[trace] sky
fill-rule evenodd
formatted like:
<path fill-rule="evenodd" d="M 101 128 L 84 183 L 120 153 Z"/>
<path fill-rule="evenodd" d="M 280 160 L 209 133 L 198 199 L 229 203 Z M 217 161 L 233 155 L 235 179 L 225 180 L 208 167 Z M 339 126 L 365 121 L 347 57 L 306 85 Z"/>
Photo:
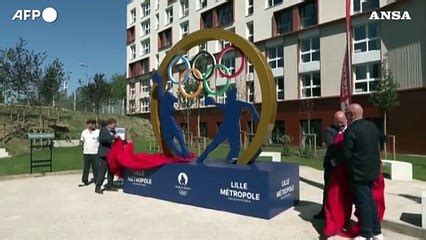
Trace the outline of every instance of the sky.
<path fill-rule="evenodd" d="M 78 80 L 86 81 L 86 70 L 89 77 L 97 73 L 104 73 L 109 79 L 114 73 L 124 74 L 126 69 L 126 6 L 129 0 L 28 0 L 0 0 L 0 48 L 14 47 L 21 37 L 28 42 L 27 48 L 39 52 L 45 52 L 48 56 L 45 63 L 51 62 L 56 57 L 64 64 L 65 72 L 70 72 L 69 93 L 73 91 L 78 85 Z M 34 21 L 30 20 L 22 21 L 12 19 L 17 10 L 27 9 L 43 11 L 47 7 L 53 7 L 58 13 L 57 19 L 52 23 L 46 23 L 41 16 Z M 87 69 L 79 65 L 82 63 L 87 64 Z"/>

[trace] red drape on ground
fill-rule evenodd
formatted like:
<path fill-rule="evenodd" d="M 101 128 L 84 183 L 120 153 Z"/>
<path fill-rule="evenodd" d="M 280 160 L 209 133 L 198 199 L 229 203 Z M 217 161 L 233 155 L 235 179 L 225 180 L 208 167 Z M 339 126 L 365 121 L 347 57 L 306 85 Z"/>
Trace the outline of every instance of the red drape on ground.
<path fill-rule="evenodd" d="M 195 157 L 195 154 L 188 158 L 174 157 L 170 158 L 162 154 L 136 153 L 134 153 L 134 143 L 127 143 L 120 139 L 117 139 L 113 144 L 107 156 L 109 169 L 116 175 L 120 177 L 122 176 L 122 171 L 124 168 L 132 170 L 145 170 L 171 163 L 185 163 L 193 161 Z"/>
<path fill-rule="evenodd" d="M 323 230 L 326 237 L 337 235 L 348 237 L 355 237 L 361 233 L 361 228 L 359 222 L 359 215 L 355 210 L 355 215 L 358 219 L 358 222 L 347 232 L 342 232 L 342 230 L 348 222 L 351 216 L 352 212 L 353 197 L 349 174 L 347 168 L 344 164 L 339 164 L 333 168 L 330 179 L 330 182 L 326 189 L 326 202 L 324 208 L 325 212 L 325 224 Z M 384 179 L 381 173 L 378 178 L 374 183 L 373 188 L 373 196 L 378 212 L 379 220 L 382 221 L 383 219 L 385 209 L 384 190 Z M 335 137 L 334 143 L 337 149 L 342 148 L 343 138 L 343 133 L 341 133 Z"/>

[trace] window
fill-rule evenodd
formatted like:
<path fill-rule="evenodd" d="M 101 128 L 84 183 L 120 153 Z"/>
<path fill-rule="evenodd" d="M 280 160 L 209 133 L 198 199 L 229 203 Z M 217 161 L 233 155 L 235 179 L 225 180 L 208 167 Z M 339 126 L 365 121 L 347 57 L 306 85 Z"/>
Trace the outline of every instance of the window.
<path fill-rule="evenodd" d="M 130 98 L 133 98 L 135 96 L 136 92 L 136 84 L 135 82 L 131 82 L 130 85 Z"/>
<path fill-rule="evenodd" d="M 284 1 L 282 0 L 268 0 L 268 6 L 266 7 L 271 7 L 281 3 Z"/>
<path fill-rule="evenodd" d="M 282 76 L 280 77 L 276 77 L 275 80 L 277 96 L 277 100 L 280 101 L 284 100 L 284 77 Z"/>
<path fill-rule="evenodd" d="M 141 4 L 142 13 L 142 17 L 149 16 L 150 14 L 150 2 L 148 1 L 145 2 Z"/>
<path fill-rule="evenodd" d="M 316 145 L 321 147 L 322 143 L 322 121 L 320 120 L 309 120 L 311 121 L 306 120 L 302 120 L 301 123 L 302 144 L 309 146 L 313 146 L 314 142 L 313 137 L 309 136 L 304 137 L 305 134 L 311 135 L 315 134 Z"/>
<path fill-rule="evenodd" d="M 213 26 L 213 18 L 212 11 L 207 11 L 209 12 L 205 12 L 201 14 L 202 26 L 202 28 L 212 28 Z"/>
<path fill-rule="evenodd" d="M 293 22 L 292 11 L 290 10 L 286 10 L 288 11 L 282 11 L 275 14 L 276 28 L 277 34 L 281 34 L 286 33 L 292 31 Z"/>
<path fill-rule="evenodd" d="M 219 26 L 230 24 L 232 23 L 233 19 L 233 4 L 230 2 L 227 3 L 218 7 L 217 10 L 218 18 L 219 22 Z"/>
<path fill-rule="evenodd" d="M 284 137 L 285 133 L 285 122 L 283 121 L 275 121 L 274 127 L 272 131 L 271 138 L 271 143 L 274 144 L 281 144 L 282 142 L 282 138 Z"/>
<path fill-rule="evenodd" d="M 155 9 L 156 11 L 159 7 L 159 1 L 161 0 L 155 0 Z"/>
<path fill-rule="evenodd" d="M 141 112 L 149 112 L 150 110 L 150 101 L 149 97 L 143 97 L 145 98 L 141 98 L 140 101 L 140 106 Z"/>
<path fill-rule="evenodd" d="M 131 59 L 135 59 L 136 57 L 136 45 L 132 45 L 131 47 L 130 45 Z"/>
<path fill-rule="evenodd" d="M 181 38 L 186 37 L 184 36 L 188 35 L 189 29 L 189 23 L 188 21 L 183 23 L 180 26 L 181 32 L 180 30 L 181 36 Z"/>
<path fill-rule="evenodd" d="M 206 126 L 208 126 L 206 122 L 200 122 L 200 136 L 205 137 L 207 137 L 208 129 L 208 127 Z"/>
<path fill-rule="evenodd" d="M 253 0 L 246 0 L 246 6 L 247 4 L 246 12 L 246 16 L 254 14 L 253 13 L 254 9 Z"/>
<path fill-rule="evenodd" d="M 165 19 L 166 25 L 172 23 L 173 21 L 173 7 L 171 7 L 165 10 L 166 14 L 166 21 Z"/>
<path fill-rule="evenodd" d="M 354 27 L 354 52 L 355 54 L 365 52 L 376 50 L 380 50 L 380 44 L 379 27 L 378 23 L 370 23 L 368 24 Z"/>
<path fill-rule="evenodd" d="M 283 59 L 283 46 L 281 45 L 273 47 L 271 47 L 267 48 L 268 57 L 268 61 L 272 69 L 283 67 L 284 64 Z"/>
<path fill-rule="evenodd" d="M 140 92 L 143 94 L 149 94 L 150 92 L 150 81 L 148 80 L 141 80 L 140 85 Z"/>
<path fill-rule="evenodd" d="M 188 16 L 189 14 L 188 0 L 182 0 L 180 1 L 181 9 L 181 17 Z"/>
<path fill-rule="evenodd" d="M 301 27 L 304 28 L 317 24 L 317 6 L 316 2 L 312 2 L 300 6 L 299 9 L 300 19 L 301 23 Z"/>
<path fill-rule="evenodd" d="M 136 9 L 132 9 L 130 12 L 130 23 L 135 23 L 136 21 Z"/>
<path fill-rule="evenodd" d="M 354 93 L 369 93 L 376 90 L 380 80 L 381 74 L 381 68 L 380 63 L 371 63 L 373 64 L 359 65 L 355 66 L 355 78 L 354 85 L 355 83 Z"/>
<path fill-rule="evenodd" d="M 320 97 L 321 95 L 321 89 L 320 74 L 319 72 L 315 72 L 313 73 L 301 74 L 301 94 L 302 98 Z"/>
<path fill-rule="evenodd" d="M 156 54 L 155 57 L 155 65 L 157 70 L 158 70 L 160 62 L 159 59 L 159 54 Z"/>
<path fill-rule="evenodd" d="M 172 28 L 169 28 L 159 33 L 158 34 L 158 47 L 160 50 L 171 46 L 172 44 Z"/>
<path fill-rule="evenodd" d="M 142 36 L 150 34 L 150 21 L 149 19 L 141 23 L 142 32 L 140 33 L 142 33 L 141 37 Z"/>
<path fill-rule="evenodd" d="M 159 28 L 159 16 L 158 12 L 155 16 L 156 20 L 156 28 L 154 29 L 158 30 Z"/>
<path fill-rule="evenodd" d="M 353 1 L 354 5 L 353 8 L 354 8 L 353 12 L 356 13 L 366 12 L 367 11 L 379 8 L 379 0 L 355 0 Z"/>
<path fill-rule="evenodd" d="M 149 73 L 149 58 L 146 58 L 140 61 L 141 71 L 140 75 Z"/>
<path fill-rule="evenodd" d="M 312 37 L 314 38 L 301 39 L 300 42 L 300 55 L 301 61 L 302 63 L 306 63 L 320 60 L 320 45 L 319 38 L 317 37 Z"/>
<path fill-rule="evenodd" d="M 248 23 L 246 24 L 247 30 L 246 28 L 247 32 L 247 39 L 252 42 L 254 41 L 253 30 L 253 22 Z"/>
<path fill-rule="evenodd" d="M 222 64 L 228 68 L 231 74 L 234 74 L 235 70 L 235 56 L 234 54 L 231 56 L 227 54 L 226 54 L 224 58 L 222 59 L 221 64 Z"/>
<path fill-rule="evenodd" d="M 199 51 L 206 50 L 207 52 L 207 42 L 205 42 L 199 45 Z"/>
<path fill-rule="evenodd" d="M 255 102 L 254 101 L 254 81 L 248 81 L 246 82 L 247 96 L 247 101 L 251 103 Z"/>
<path fill-rule="evenodd" d="M 200 9 L 203 8 L 207 6 L 207 0 L 198 0 L 198 8 L 196 9 Z"/>
<path fill-rule="evenodd" d="M 135 100 L 130 100 L 129 103 L 129 107 L 130 113 L 134 113 L 136 110 L 136 105 Z"/>
<path fill-rule="evenodd" d="M 150 53 L 150 39 L 148 39 L 141 42 L 141 55 L 144 55 Z"/>

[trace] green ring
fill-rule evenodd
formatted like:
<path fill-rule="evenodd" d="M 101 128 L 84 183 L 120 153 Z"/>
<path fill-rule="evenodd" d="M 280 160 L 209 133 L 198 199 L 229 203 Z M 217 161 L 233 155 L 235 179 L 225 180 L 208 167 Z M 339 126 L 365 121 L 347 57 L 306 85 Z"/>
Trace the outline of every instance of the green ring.
<path fill-rule="evenodd" d="M 229 88 L 231 83 L 231 79 L 229 78 L 227 78 L 225 86 L 222 90 L 217 91 L 213 91 L 211 90 L 207 80 L 203 78 L 203 86 L 209 95 L 219 96 L 225 94 Z M 215 68 L 218 67 L 225 71 L 228 76 L 230 72 L 229 70 L 225 65 L 221 64 L 216 64 L 218 65 L 214 66 Z M 210 67 L 211 69 L 211 66 Z"/>

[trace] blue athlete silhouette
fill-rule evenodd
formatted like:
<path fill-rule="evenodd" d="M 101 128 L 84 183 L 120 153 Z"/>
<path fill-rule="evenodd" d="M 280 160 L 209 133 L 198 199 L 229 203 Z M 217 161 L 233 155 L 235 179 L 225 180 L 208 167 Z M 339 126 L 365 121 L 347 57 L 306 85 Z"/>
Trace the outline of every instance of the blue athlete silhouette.
<path fill-rule="evenodd" d="M 184 142 L 184 141 L 181 129 L 176 122 L 174 116 L 175 110 L 174 105 L 178 100 L 173 94 L 169 92 L 164 90 L 162 78 L 156 71 L 152 76 L 153 83 L 157 83 L 156 92 L 159 103 L 160 125 L 161 130 L 163 139 L 168 148 L 174 156 L 188 157 L 190 156 L 190 152 Z M 180 146 L 180 151 L 176 146 L 173 139 L 176 139 Z"/>
<path fill-rule="evenodd" d="M 240 148 L 240 114 L 244 109 L 248 109 L 250 112 L 254 121 L 258 122 L 260 118 L 258 113 L 253 105 L 246 102 L 238 101 L 237 98 L 237 90 L 235 87 L 231 86 L 226 93 L 227 98 L 225 104 L 219 104 L 215 102 L 213 98 L 209 97 L 206 98 L 205 103 L 207 105 L 216 105 L 219 109 L 223 111 L 224 115 L 223 123 L 220 126 L 218 132 L 216 136 L 213 140 L 207 147 L 205 151 L 200 155 L 196 161 L 201 164 L 205 160 L 209 153 L 215 149 L 218 145 L 227 139 L 229 143 L 230 150 L 226 158 L 229 163 L 236 163 L 239 154 Z"/>

